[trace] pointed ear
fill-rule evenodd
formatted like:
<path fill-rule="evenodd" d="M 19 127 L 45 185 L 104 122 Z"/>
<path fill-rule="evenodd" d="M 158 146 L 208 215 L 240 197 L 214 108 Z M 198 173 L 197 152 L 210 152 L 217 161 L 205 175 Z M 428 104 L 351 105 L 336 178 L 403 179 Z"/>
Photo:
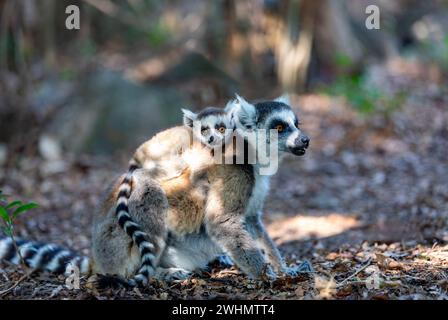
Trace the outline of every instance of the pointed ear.
<path fill-rule="evenodd" d="M 239 107 L 237 100 L 233 99 L 228 102 L 224 108 L 225 113 L 226 113 L 232 127 L 235 128 L 235 114 L 236 112 Z"/>
<path fill-rule="evenodd" d="M 237 100 L 233 99 L 229 101 L 228 101 L 225 107 L 224 106 L 224 111 L 227 113 L 232 113 L 230 112 L 235 111 L 238 105 L 238 104 Z"/>
<path fill-rule="evenodd" d="M 289 96 L 288 94 L 283 94 L 283 95 L 275 99 L 274 101 L 286 104 L 286 105 L 290 105 L 290 101 Z"/>
<path fill-rule="evenodd" d="M 244 98 L 237 94 L 235 94 L 236 99 L 237 103 L 241 106 L 246 106 L 251 104 L 244 99 Z"/>
<path fill-rule="evenodd" d="M 181 109 L 183 113 L 183 121 L 184 125 L 191 128 L 193 127 L 193 123 L 197 118 L 197 114 L 187 109 Z"/>
<path fill-rule="evenodd" d="M 255 127 L 256 123 L 256 111 L 255 106 L 246 101 L 246 100 L 238 95 L 236 95 L 237 103 L 237 109 L 235 112 L 235 117 L 236 117 L 235 121 L 240 123 L 241 124 L 247 129 L 252 129 Z"/>

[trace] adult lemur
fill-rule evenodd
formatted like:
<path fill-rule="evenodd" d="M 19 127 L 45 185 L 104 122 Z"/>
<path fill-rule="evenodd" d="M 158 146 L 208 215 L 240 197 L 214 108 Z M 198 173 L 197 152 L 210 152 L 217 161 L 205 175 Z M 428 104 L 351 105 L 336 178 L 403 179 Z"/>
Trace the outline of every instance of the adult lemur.
<path fill-rule="evenodd" d="M 153 248 L 152 252 L 157 269 L 155 276 L 162 277 L 167 274 L 178 277 L 185 277 L 193 270 L 204 267 L 208 262 L 223 252 L 227 253 L 246 274 L 258 278 L 266 272 L 268 276 L 275 277 L 275 273 L 295 274 L 296 269 L 287 268 L 274 244 L 267 234 L 260 219 L 263 203 L 269 187 L 269 176 L 260 175 L 260 163 L 244 164 L 214 164 L 206 168 L 206 175 L 192 184 L 188 175 L 185 179 L 185 188 L 173 187 L 168 180 L 159 184 L 152 177 L 149 170 L 140 169 L 133 171 L 132 192 L 128 200 L 129 211 L 136 224 L 150 236 L 149 242 Z M 115 201 L 121 180 L 118 180 L 112 187 L 103 204 L 96 213 L 94 225 L 93 240 L 94 272 L 117 274 L 124 277 L 131 277 L 140 267 L 141 261 L 138 247 L 132 240 L 118 225 L 115 215 Z M 278 151 L 303 156 L 310 140 L 299 131 L 297 119 L 286 101 L 274 101 L 258 103 L 253 105 L 238 97 L 237 101 L 228 108 L 236 121 L 238 132 L 274 129 L 278 131 Z M 184 203 L 175 201 L 195 193 L 203 196 L 188 200 L 190 210 L 175 206 Z M 3 252 L 11 254 L 10 245 L 3 245 Z M 256 147 L 248 143 L 248 149 Z"/>

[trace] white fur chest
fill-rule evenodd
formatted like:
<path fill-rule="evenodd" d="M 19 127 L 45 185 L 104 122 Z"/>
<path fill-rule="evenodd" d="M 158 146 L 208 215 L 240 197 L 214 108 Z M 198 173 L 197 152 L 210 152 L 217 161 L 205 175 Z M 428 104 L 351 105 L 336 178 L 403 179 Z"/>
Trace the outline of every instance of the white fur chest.
<path fill-rule="evenodd" d="M 270 176 L 264 175 L 259 175 L 254 169 L 254 175 L 255 181 L 251 196 L 249 199 L 245 215 L 248 216 L 253 216 L 258 214 L 262 211 L 265 199 L 269 190 L 270 182 Z"/>

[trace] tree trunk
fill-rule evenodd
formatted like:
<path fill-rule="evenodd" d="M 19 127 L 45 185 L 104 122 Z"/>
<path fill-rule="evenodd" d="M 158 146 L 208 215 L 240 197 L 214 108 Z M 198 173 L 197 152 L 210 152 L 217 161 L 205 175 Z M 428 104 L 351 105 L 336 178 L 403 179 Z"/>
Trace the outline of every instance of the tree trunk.
<path fill-rule="evenodd" d="M 269 14 L 266 29 L 268 36 L 273 47 L 277 63 L 277 75 L 279 83 L 283 91 L 292 92 L 302 91 L 305 87 L 309 63 L 311 58 L 314 35 L 314 27 L 316 20 L 316 13 L 320 6 L 323 0 L 291 0 L 282 3 L 277 12 Z"/>

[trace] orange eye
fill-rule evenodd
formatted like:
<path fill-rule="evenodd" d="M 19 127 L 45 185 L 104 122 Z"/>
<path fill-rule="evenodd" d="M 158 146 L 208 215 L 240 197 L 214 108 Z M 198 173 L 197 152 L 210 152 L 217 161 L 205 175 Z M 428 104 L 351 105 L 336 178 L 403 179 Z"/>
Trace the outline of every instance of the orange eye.
<path fill-rule="evenodd" d="M 282 125 L 277 125 L 275 128 L 278 132 L 282 132 L 284 130 L 284 126 Z"/>
<path fill-rule="evenodd" d="M 222 127 L 219 127 L 218 131 L 221 133 L 224 133 L 226 129 L 224 126 L 220 126 Z"/>

